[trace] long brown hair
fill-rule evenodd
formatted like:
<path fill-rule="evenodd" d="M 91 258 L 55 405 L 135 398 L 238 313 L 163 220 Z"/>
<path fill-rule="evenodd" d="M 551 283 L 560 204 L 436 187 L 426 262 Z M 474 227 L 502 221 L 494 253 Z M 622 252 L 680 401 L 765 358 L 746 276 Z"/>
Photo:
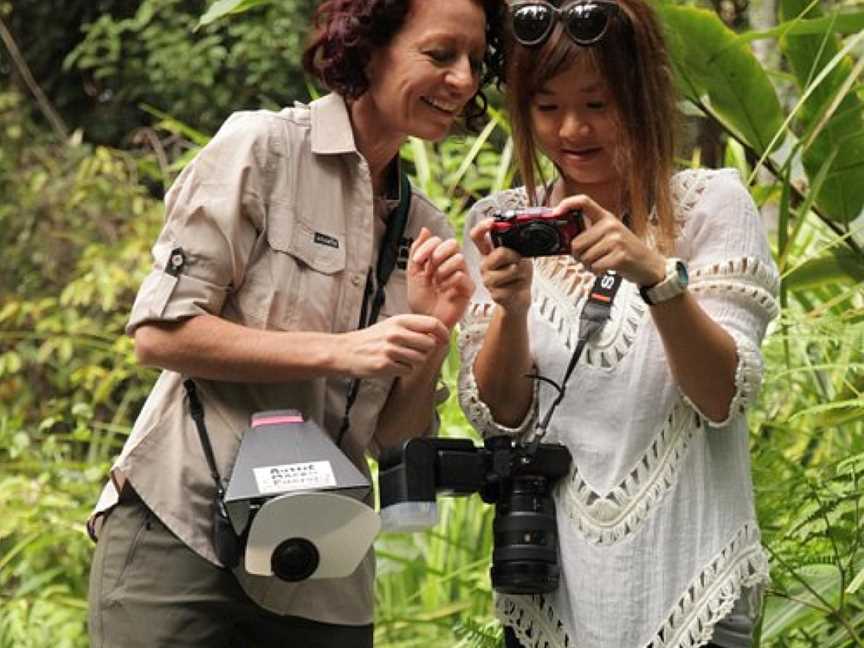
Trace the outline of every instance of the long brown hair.
<path fill-rule="evenodd" d="M 659 250 L 670 252 L 676 235 L 671 198 L 670 181 L 674 168 L 675 134 L 678 118 L 671 68 L 659 21 L 646 0 L 616 0 L 619 9 L 601 41 L 589 47 L 578 46 L 564 32 L 559 21 L 543 46 L 528 48 L 508 39 L 506 62 L 506 95 L 520 170 L 530 200 L 536 204 L 538 181 L 544 182 L 531 119 L 531 105 L 535 95 L 547 81 L 578 61 L 590 65 L 608 83 L 619 128 L 618 154 L 615 163 L 623 181 L 621 203 L 629 214 L 631 229 L 645 241 L 653 240 Z"/>

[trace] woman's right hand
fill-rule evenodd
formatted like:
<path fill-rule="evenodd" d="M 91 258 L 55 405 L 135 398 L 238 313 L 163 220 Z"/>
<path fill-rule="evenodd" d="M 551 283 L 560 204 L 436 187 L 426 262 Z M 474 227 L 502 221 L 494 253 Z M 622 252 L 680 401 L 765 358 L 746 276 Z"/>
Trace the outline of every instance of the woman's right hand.
<path fill-rule="evenodd" d="M 336 350 L 338 363 L 342 366 L 344 373 L 356 378 L 405 376 L 446 350 L 449 343 L 449 330 L 437 317 L 414 314 L 403 314 L 390 317 L 369 327 L 343 334 Z"/>
<path fill-rule="evenodd" d="M 471 229 L 470 236 L 483 258 L 480 265 L 480 271 L 483 282 L 493 301 L 508 315 L 524 315 L 531 305 L 531 287 L 533 275 L 533 265 L 531 259 L 523 257 L 516 251 L 505 247 L 493 247 L 489 235 L 494 219 L 488 218 L 481 221 Z"/>

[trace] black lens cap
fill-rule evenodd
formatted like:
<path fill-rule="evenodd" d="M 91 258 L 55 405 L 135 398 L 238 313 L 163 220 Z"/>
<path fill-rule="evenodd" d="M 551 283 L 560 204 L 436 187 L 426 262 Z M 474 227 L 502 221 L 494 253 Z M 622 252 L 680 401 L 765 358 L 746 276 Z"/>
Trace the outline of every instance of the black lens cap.
<path fill-rule="evenodd" d="M 545 223 L 531 223 L 520 230 L 520 242 L 519 247 L 526 253 L 525 256 L 538 256 L 552 253 L 559 249 L 560 243 L 560 237 L 556 228 Z"/>
<path fill-rule="evenodd" d="M 290 538 L 280 543 L 274 550 L 271 556 L 271 567 L 275 575 L 284 581 L 293 582 L 305 580 L 314 573 L 320 562 L 320 555 L 314 544 L 305 538 Z"/>

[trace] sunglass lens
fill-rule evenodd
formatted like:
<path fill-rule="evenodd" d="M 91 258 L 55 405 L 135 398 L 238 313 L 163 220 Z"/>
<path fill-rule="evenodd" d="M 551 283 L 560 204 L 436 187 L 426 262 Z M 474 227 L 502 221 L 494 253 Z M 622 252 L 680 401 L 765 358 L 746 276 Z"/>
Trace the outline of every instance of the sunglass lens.
<path fill-rule="evenodd" d="M 543 5 L 521 5 L 512 11 L 513 32 L 517 40 L 524 44 L 535 44 L 541 42 L 546 36 L 553 23 L 554 15 L 550 9 Z"/>
<path fill-rule="evenodd" d="M 569 34 L 578 44 L 590 44 L 599 40 L 604 34 L 608 25 L 609 14 L 603 5 L 588 2 L 574 5 L 567 11 L 566 23 Z"/>

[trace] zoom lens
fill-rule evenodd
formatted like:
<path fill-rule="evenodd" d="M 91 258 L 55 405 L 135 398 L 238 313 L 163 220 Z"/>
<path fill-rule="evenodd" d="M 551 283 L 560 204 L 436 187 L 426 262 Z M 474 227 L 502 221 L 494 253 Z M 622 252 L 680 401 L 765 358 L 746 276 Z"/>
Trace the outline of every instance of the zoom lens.
<path fill-rule="evenodd" d="M 282 580 L 290 582 L 302 581 L 310 577 L 318 567 L 320 560 L 320 555 L 315 545 L 305 538 L 292 538 L 284 541 L 275 548 L 271 556 L 271 567 L 274 574 Z"/>
<path fill-rule="evenodd" d="M 545 223 L 535 223 L 528 224 L 519 229 L 519 240 L 518 249 L 522 251 L 523 255 L 531 257 L 547 255 L 557 251 L 560 246 L 560 236 L 556 228 Z"/>
<path fill-rule="evenodd" d="M 492 587 L 498 592 L 509 594 L 547 593 L 556 590 L 559 580 L 557 531 L 554 501 L 549 492 L 550 485 L 546 477 L 533 475 L 515 477 L 507 489 L 503 490 L 496 506 L 496 512 L 493 524 L 494 536 L 494 548 L 491 572 Z"/>

